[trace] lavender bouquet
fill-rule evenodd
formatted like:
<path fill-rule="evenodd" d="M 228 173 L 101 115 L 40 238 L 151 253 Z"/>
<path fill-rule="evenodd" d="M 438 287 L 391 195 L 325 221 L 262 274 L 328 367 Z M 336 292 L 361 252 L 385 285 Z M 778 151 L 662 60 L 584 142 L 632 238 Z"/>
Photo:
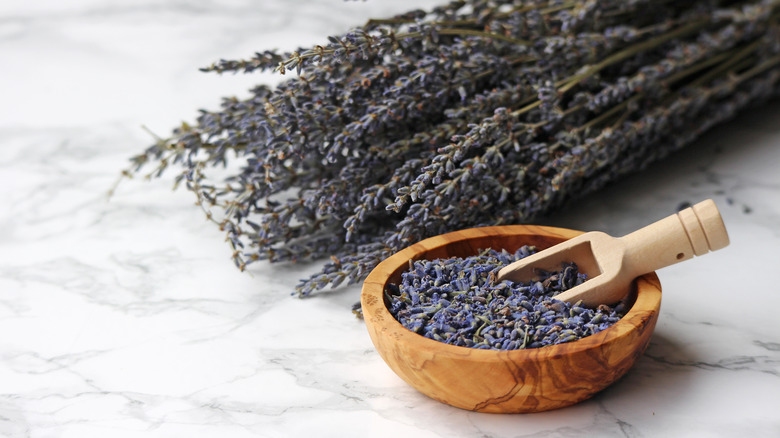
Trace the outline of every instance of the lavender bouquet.
<path fill-rule="evenodd" d="M 202 111 L 194 124 L 184 124 L 134 158 L 127 177 L 152 164 L 154 177 L 171 167 L 180 169 L 175 179 L 195 194 L 207 217 L 225 231 L 234 251 L 233 260 L 240 269 L 262 259 L 274 262 L 326 259 L 322 272 L 300 282 L 296 292 L 305 296 L 318 289 L 359 282 L 381 259 L 425 237 L 467 227 L 527 222 L 574 197 L 586 194 L 673 152 L 742 109 L 777 94 L 780 74 L 780 0 L 746 1 L 591 0 L 455 1 L 429 11 L 416 10 L 387 19 L 377 19 L 317 46 L 288 53 L 265 51 L 244 60 L 222 60 L 203 70 L 218 73 L 274 70 L 291 77 L 275 87 L 257 86 L 246 99 L 226 98 L 218 111 Z M 235 172 L 218 182 L 208 177 L 209 170 L 230 162 Z"/>

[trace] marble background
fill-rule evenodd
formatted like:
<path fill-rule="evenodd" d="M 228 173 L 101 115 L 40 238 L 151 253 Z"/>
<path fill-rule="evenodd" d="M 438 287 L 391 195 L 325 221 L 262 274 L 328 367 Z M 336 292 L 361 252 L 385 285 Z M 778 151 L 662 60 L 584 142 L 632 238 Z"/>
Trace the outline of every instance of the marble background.
<path fill-rule="evenodd" d="M 276 77 L 201 74 L 197 69 L 221 57 L 241 58 L 263 48 L 308 46 L 369 18 L 437 4 L 429 0 L 346 2 L 338 0 L 193 1 L 5 0 L 0 5 L 0 377 L 0 436 L 16 437 L 473 436 L 696 436 L 780 436 L 780 171 L 780 103 L 771 103 L 711 132 L 693 146 L 542 221 L 547 224 L 624 234 L 673 212 L 679 204 L 713 198 L 720 206 L 733 242 L 727 249 L 658 272 L 665 290 L 662 311 L 650 348 L 625 378 L 587 402 L 567 409 L 532 415 L 486 415 L 451 408 L 420 395 L 395 376 L 376 354 L 362 324 L 349 310 L 360 294 L 357 286 L 303 300 L 289 296 L 298 279 L 318 270 L 318 265 L 286 266 L 257 265 L 247 274 L 233 268 L 223 234 L 205 221 L 187 191 L 171 191 L 171 176 L 153 182 L 125 181 L 110 201 L 106 195 L 130 157 L 153 141 L 144 128 L 165 135 L 179 122 L 195 118 L 197 108 L 216 108 L 221 96 L 242 95 L 250 86 Z"/>

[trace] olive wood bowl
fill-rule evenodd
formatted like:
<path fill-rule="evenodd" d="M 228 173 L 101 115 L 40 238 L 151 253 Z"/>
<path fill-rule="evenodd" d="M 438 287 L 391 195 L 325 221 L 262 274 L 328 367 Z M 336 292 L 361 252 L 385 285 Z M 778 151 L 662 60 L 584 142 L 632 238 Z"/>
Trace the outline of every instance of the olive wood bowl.
<path fill-rule="evenodd" d="M 576 341 L 533 349 L 504 351 L 476 349 L 446 344 L 424 337 L 403 327 L 389 312 L 384 293 L 388 283 L 398 283 L 410 260 L 471 256 L 486 248 L 514 251 L 523 245 L 532 245 L 541 250 L 581 234 L 580 231 L 551 227 L 518 225 L 467 229 L 426 239 L 394 254 L 379 264 L 364 281 L 361 296 L 362 311 L 371 338 L 379 354 L 395 373 L 417 390 L 434 399 L 456 407 L 479 412 L 508 413 L 538 412 L 569 406 L 589 398 L 621 377 L 631 368 L 647 347 L 658 317 L 661 300 L 661 286 L 655 273 L 646 274 L 633 281 L 628 297 L 630 308 L 625 316 L 606 330 Z"/>

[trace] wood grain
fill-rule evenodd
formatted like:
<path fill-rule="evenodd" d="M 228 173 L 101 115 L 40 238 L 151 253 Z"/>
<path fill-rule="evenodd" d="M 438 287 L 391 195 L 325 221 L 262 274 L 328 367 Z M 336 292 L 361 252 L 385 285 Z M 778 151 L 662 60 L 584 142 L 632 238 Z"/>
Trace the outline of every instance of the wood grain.
<path fill-rule="evenodd" d="M 364 282 L 361 297 L 363 313 L 370 336 L 378 352 L 392 370 L 413 387 L 432 398 L 456 407 L 475 411 L 501 413 L 537 412 L 564 407 L 585 400 L 623 376 L 634 364 L 646 348 L 657 320 L 661 299 L 661 288 L 657 276 L 653 273 L 637 278 L 632 289 L 633 304 L 627 315 L 607 330 L 574 342 L 535 349 L 507 351 L 480 350 L 444 344 L 409 331 L 394 319 L 387 309 L 383 292 L 389 282 L 398 282 L 410 259 L 429 259 L 474 255 L 484 248 L 515 250 L 526 243 L 543 249 L 581 234 L 577 231 L 559 228 L 535 226 L 501 226 L 469 229 L 426 239 L 391 256 L 376 267 Z"/>

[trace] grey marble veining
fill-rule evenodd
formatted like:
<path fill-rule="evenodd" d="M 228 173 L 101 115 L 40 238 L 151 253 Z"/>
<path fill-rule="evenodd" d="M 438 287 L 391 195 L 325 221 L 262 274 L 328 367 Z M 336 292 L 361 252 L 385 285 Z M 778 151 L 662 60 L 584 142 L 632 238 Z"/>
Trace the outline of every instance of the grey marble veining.
<path fill-rule="evenodd" d="M 0 244 L 0 437 L 326 436 L 481 436 L 522 437 L 780 436 L 780 295 L 775 274 L 780 270 L 780 102 L 755 109 L 705 135 L 696 144 L 600 192 L 576 201 L 544 222 L 576 229 L 599 229 L 618 236 L 672 213 L 681 203 L 713 198 L 720 206 L 733 243 L 726 249 L 658 272 L 665 290 L 662 312 L 649 349 L 627 376 L 592 399 L 570 408 L 533 415 L 486 415 L 455 409 L 422 396 L 392 373 L 375 351 L 361 322 L 348 311 L 360 292 L 354 287 L 301 300 L 289 296 L 297 280 L 318 270 L 318 265 L 283 266 L 256 265 L 246 274 L 233 268 L 223 234 L 204 220 L 187 191 L 171 191 L 171 177 L 152 182 L 124 181 L 109 201 L 106 195 L 130 157 L 153 140 L 144 128 L 163 135 L 183 120 L 192 120 L 198 108 L 215 108 L 222 96 L 239 95 L 256 83 L 279 80 L 271 75 L 212 75 L 196 70 L 222 57 L 245 57 L 262 48 L 311 45 L 366 19 L 439 3 L 434 1 L 344 2 L 339 0 L 182 2 L 176 1 L 107 2 L 92 0 L 41 1 L 7 0 L 0 5 Z"/>

